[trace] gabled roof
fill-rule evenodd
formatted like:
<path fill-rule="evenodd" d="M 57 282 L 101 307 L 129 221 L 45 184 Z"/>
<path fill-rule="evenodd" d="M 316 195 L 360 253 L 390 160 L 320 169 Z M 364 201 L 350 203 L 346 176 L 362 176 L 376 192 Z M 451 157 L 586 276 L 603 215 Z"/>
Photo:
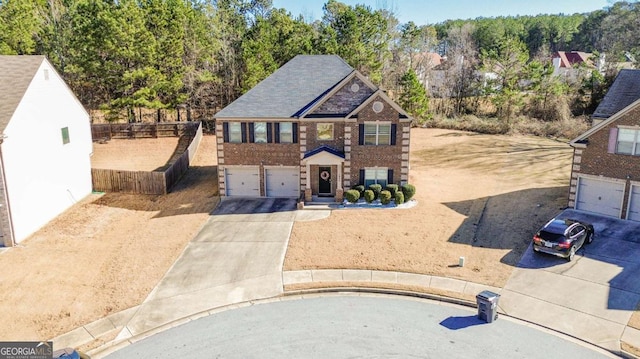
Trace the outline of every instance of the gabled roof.
<path fill-rule="evenodd" d="M 40 66 L 45 59 L 44 56 L 3 55 L 2 55 L 0 55 L 0 131 L 4 130 L 8 124 L 31 82 Z"/>
<path fill-rule="evenodd" d="M 345 155 L 343 151 L 338 150 L 326 145 L 322 145 L 312 150 L 305 152 L 303 159 L 309 158 L 322 152 L 326 152 L 337 157 L 344 159 Z"/>
<path fill-rule="evenodd" d="M 355 70 L 337 55 L 298 55 L 253 88 L 216 114 L 214 118 L 289 118 L 295 116 L 327 93 L 347 76 Z"/>
<path fill-rule="evenodd" d="M 632 103 L 640 98 L 640 70 L 632 69 L 621 69 L 605 96 L 596 109 L 591 118 L 605 119 L 617 113 Z"/>
<path fill-rule="evenodd" d="M 584 63 L 591 64 L 589 59 L 592 54 L 579 51 L 573 51 L 569 52 L 561 51 L 557 51 L 553 57 L 556 58 L 560 58 L 560 62 L 559 67 L 570 68 L 575 64 Z"/>
<path fill-rule="evenodd" d="M 618 119 L 636 107 L 640 106 L 640 99 L 633 102 L 607 119 L 592 127 L 584 133 L 572 140 L 569 144 L 573 146 L 578 145 L 595 133 L 599 131 Z"/>

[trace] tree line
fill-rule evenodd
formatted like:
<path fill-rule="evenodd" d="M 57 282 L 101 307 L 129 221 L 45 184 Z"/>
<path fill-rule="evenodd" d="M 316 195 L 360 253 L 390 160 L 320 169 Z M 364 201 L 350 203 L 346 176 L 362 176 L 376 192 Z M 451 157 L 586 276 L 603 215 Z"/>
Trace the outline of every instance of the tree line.
<path fill-rule="evenodd" d="M 585 71 L 585 76 L 571 83 L 552 76 L 550 55 L 557 50 L 578 50 L 607 55 L 610 63 L 640 58 L 640 5 L 636 2 L 618 2 L 607 8 L 584 14 L 526 16 L 451 20 L 436 24 L 419 26 L 411 22 L 400 24 L 391 8 L 374 9 L 365 5 L 347 5 L 336 0 L 327 0 L 320 20 L 310 21 L 273 7 L 271 0 L 0 0 L 0 54 L 45 54 L 88 109 L 97 109 L 116 115 L 127 113 L 130 120 L 135 120 L 135 108 L 159 109 L 183 107 L 214 111 L 227 105 L 298 54 L 337 54 L 384 89 L 421 121 L 436 115 L 456 117 L 465 114 L 479 114 L 479 100 L 493 103 L 493 115 L 506 121 L 520 114 L 547 120 L 557 118 L 559 112 L 588 113 L 602 96 L 616 69 L 602 73 Z M 447 91 L 436 94 L 424 83 L 437 71 Z M 445 56 L 447 61 L 435 68 L 426 54 L 437 52 Z M 489 72 L 496 74 L 488 79 L 478 74 Z"/>

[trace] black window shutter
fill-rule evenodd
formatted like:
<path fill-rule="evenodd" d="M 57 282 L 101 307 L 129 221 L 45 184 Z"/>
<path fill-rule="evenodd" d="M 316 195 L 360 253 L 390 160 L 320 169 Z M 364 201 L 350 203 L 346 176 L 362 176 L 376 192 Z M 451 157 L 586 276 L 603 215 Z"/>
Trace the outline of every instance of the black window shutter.
<path fill-rule="evenodd" d="M 275 143 L 280 143 L 280 133 L 279 135 L 280 128 L 279 123 L 275 122 L 274 125 Z"/>
<path fill-rule="evenodd" d="M 393 180 L 393 169 L 388 169 L 388 175 L 387 182 L 388 184 L 392 184 L 394 183 Z"/>
<path fill-rule="evenodd" d="M 397 126 L 396 124 L 392 124 L 391 127 L 391 141 L 390 145 L 396 145 Z"/>
<path fill-rule="evenodd" d="M 249 141 L 250 143 L 254 143 L 255 142 L 254 129 L 254 124 L 253 122 L 249 122 L 248 124 L 249 128 Z"/>
<path fill-rule="evenodd" d="M 247 143 L 247 138 L 246 123 L 242 122 L 244 123 L 241 123 L 241 129 L 242 143 Z"/>
<path fill-rule="evenodd" d="M 229 123 L 227 122 L 223 122 L 223 142 L 227 143 L 228 141 L 229 143 Z"/>
<path fill-rule="evenodd" d="M 292 139 L 293 143 L 298 143 L 298 123 L 293 123 L 292 128 Z"/>
<path fill-rule="evenodd" d="M 358 172 L 360 172 L 360 175 L 359 182 L 362 186 L 363 185 L 365 184 L 365 171 L 366 170 L 362 169 Z"/>
<path fill-rule="evenodd" d="M 267 143 L 272 143 L 273 135 L 272 123 L 267 123 Z"/>
<path fill-rule="evenodd" d="M 359 127 L 359 145 L 364 145 L 364 124 L 360 124 Z"/>

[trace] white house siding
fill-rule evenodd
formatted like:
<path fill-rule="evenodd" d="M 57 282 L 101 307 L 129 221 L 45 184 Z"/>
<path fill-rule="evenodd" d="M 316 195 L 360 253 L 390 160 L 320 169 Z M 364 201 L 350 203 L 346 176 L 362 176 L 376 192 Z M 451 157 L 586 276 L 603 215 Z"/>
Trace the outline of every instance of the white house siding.
<path fill-rule="evenodd" d="M 12 117 L 4 132 L 5 137 L 2 146 L 2 154 L 15 240 L 19 242 L 24 239 L 81 199 L 91 193 L 92 188 L 90 156 L 93 151 L 89 116 L 74 95 L 47 61 L 43 62 Z M 62 132 L 63 127 L 68 127 L 70 143 L 63 145 Z M 44 78 L 48 71 L 48 80 Z"/>

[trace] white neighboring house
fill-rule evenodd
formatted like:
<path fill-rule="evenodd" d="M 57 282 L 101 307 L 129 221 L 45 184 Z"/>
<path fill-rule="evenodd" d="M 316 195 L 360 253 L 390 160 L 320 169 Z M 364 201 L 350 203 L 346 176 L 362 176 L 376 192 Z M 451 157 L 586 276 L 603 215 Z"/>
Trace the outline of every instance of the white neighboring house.
<path fill-rule="evenodd" d="M 58 73 L 44 56 L 0 56 L 0 227 L 1 245 L 12 246 L 23 240 L 78 201 L 92 192 L 92 186 L 90 157 L 93 149 L 89 115 Z"/>

